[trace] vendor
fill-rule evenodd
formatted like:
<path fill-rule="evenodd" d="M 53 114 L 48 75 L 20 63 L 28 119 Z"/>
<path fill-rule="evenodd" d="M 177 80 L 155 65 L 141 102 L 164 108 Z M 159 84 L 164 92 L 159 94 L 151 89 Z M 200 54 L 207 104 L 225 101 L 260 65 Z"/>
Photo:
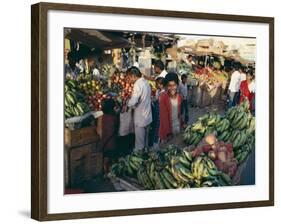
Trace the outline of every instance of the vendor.
<path fill-rule="evenodd" d="M 165 77 L 167 73 L 167 71 L 165 69 L 164 63 L 160 60 L 156 60 L 158 61 L 155 61 L 153 65 L 154 75 L 152 76 L 148 76 L 144 75 L 144 77 L 148 80 L 154 81 L 158 78 L 163 77 L 161 78 L 165 78 Z"/>
<path fill-rule="evenodd" d="M 80 67 L 78 65 L 77 61 L 79 60 L 78 57 L 77 53 L 71 51 L 67 53 L 67 57 L 65 61 L 65 78 L 70 79 L 76 79 L 81 72 Z"/>
<path fill-rule="evenodd" d="M 89 72 L 92 76 L 93 77 L 97 77 L 98 79 L 102 77 L 101 76 L 100 72 L 97 67 L 96 63 L 93 57 L 91 55 L 88 59 Z"/>
<path fill-rule="evenodd" d="M 130 75 L 131 80 L 134 85 L 132 95 L 128 102 L 128 107 L 134 109 L 134 117 L 135 139 L 135 151 L 139 151 L 144 149 L 148 147 L 148 136 L 149 126 L 152 121 L 151 102 L 151 88 L 147 80 L 143 78 L 141 73 L 138 68 L 133 66 L 127 70 L 127 75 Z"/>
<path fill-rule="evenodd" d="M 232 73 L 229 86 L 229 108 L 235 106 L 239 101 L 239 91 L 241 80 L 241 73 L 239 72 L 240 66 L 236 65 L 235 67 L 235 71 Z"/>
<path fill-rule="evenodd" d="M 193 60 L 193 56 L 192 55 L 188 55 L 187 58 L 186 65 L 187 63 L 187 72 L 186 70 L 187 74 L 189 74 L 194 70 L 195 62 Z"/>
<path fill-rule="evenodd" d="M 180 94 L 178 94 L 177 90 L 179 83 L 178 75 L 175 73 L 168 73 L 165 78 L 164 83 L 166 90 L 166 91 L 161 94 L 159 99 L 160 113 L 160 120 L 159 135 L 161 143 L 166 142 L 170 139 L 175 135 L 180 133 L 181 129 L 182 122 L 181 109 L 182 98 L 181 98 Z"/>
<path fill-rule="evenodd" d="M 246 76 L 246 80 L 242 81 L 240 85 L 240 103 L 242 103 L 245 99 L 249 101 L 250 109 L 253 110 L 253 101 L 255 93 L 255 86 L 254 75 L 252 71 L 248 71 Z"/>
<path fill-rule="evenodd" d="M 187 99 L 188 95 L 187 76 L 186 74 L 182 74 L 181 77 L 181 82 L 178 89 L 180 94 L 182 98 L 182 106 L 181 111 L 182 109 L 182 113 L 184 116 L 184 123 L 187 124 L 189 119 L 188 110 L 188 103 Z"/>

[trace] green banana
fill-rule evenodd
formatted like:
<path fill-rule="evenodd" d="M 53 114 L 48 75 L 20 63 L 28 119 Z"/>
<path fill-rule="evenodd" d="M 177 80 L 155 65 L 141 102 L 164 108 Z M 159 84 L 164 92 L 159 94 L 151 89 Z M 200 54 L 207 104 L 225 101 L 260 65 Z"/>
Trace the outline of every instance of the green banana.
<path fill-rule="evenodd" d="M 191 152 L 185 149 L 183 149 L 183 152 L 185 156 L 189 162 L 192 162 L 192 156 Z"/>
<path fill-rule="evenodd" d="M 176 175 L 178 175 L 181 181 L 186 182 L 190 182 L 191 181 L 190 178 L 187 177 L 180 172 Z"/>
<path fill-rule="evenodd" d="M 244 112 L 241 112 L 237 114 L 233 120 L 232 125 L 235 125 L 236 126 L 238 122 L 242 119 L 245 114 Z"/>
<path fill-rule="evenodd" d="M 154 175 L 154 179 L 156 184 L 156 188 L 161 189 L 165 189 L 165 187 L 161 178 L 158 172 L 155 172 Z"/>
<path fill-rule="evenodd" d="M 78 107 L 79 113 L 83 115 L 85 113 L 82 105 L 80 105 L 82 104 L 78 102 L 76 105 L 77 109 Z"/>
<path fill-rule="evenodd" d="M 75 94 L 73 92 L 69 91 L 68 91 L 65 96 L 66 96 L 66 97 L 68 101 L 69 102 L 73 105 L 75 105 L 77 100 Z"/>
<path fill-rule="evenodd" d="M 210 158 L 206 157 L 205 159 L 206 165 L 207 165 L 209 169 L 216 169 L 216 165 L 215 164 Z"/>
<path fill-rule="evenodd" d="M 233 142 L 233 148 L 237 148 L 238 147 L 241 140 L 241 133 L 239 132 L 236 136 Z"/>
<path fill-rule="evenodd" d="M 172 184 L 170 184 L 170 182 L 165 178 L 163 173 L 161 171 L 159 174 L 162 181 L 165 187 L 165 188 L 169 189 L 173 189 L 174 188 Z"/>
<path fill-rule="evenodd" d="M 228 133 L 227 129 L 226 131 L 222 132 L 218 137 L 219 140 L 224 141 L 226 138 L 228 134 Z"/>
<path fill-rule="evenodd" d="M 202 135 L 201 134 L 197 134 L 197 135 L 193 142 L 192 141 L 192 145 L 193 145 L 197 146 L 200 141 L 201 141 L 202 137 Z"/>
<path fill-rule="evenodd" d="M 202 129 L 203 127 L 201 121 L 196 121 L 198 122 L 194 123 L 191 129 L 193 131 L 197 131 Z"/>
<path fill-rule="evenodd" d="M 232 178 L 228 177 L 230 176 L 222 172 L 220 175 L 225 183 L 228 185 L 231 185 L 232 180 L 230 179 Z"/>
<path fill-rule="evenodd" d="M 178 185 L 176 181 L 173 176 L 174 175 L 172 175 L 166 170 L 165 170 L 161 173 L 163 173 L 163 175 L 168 181 L 172 186 L 176 188 Z"/>
<path fill-rule="evenodd" d="M 189 168 L 191 165 L 191 164 L 185 157 L 181 156 L 177 157 L 179 158 L 179 162 L 183 164 L 184 165 Z"/>

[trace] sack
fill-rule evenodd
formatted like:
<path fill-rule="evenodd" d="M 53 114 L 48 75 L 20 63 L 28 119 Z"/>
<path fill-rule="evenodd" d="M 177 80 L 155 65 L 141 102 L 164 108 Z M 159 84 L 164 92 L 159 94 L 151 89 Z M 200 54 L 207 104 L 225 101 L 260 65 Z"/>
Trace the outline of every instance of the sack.
<path fill-rule="evenodd" d="M 134 126 L 133 115 L 131 110 L 128 111 L 123 113 L 120 113 L 120 119 L 119 132 L 119 136 L 125 136 L 131 133 L 134 133 Z"/>

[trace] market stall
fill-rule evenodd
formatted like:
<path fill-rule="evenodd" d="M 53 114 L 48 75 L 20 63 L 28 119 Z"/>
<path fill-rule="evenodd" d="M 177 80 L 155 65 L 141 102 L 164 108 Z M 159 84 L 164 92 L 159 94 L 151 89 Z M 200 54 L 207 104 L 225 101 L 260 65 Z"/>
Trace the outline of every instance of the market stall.
<path fill-rule="evenodd" d="M 223 62 L 231 60 L 225 56 L 225 47 L 222 42 L 216 42 L 208 40 L 187 42 L 178 45 L 182 37 L 177 36 L 157 34 L 139 34 L 127 32 L 114 32 L 70 29 L 66 33 L 69 51 L 76 55 L 75 74 L 66 72 L 65 77 L 65 111 L 65 178 L 66 186 L 72 188 L 81 186 L 81 183 L 91 179 L 103 176 L 104 162 L 103 148 L 100 144 L 101 138 L 100 131 L 97 127 L 103 115 L 102 109 L 102 103 L 109 99 L 115 102 L 114 109 L 118 117 L 119 126 L 118 137 L 127 136 L 134 132 L 132 121 L 132 112 L 124 110 L 133 90 L 133 84 L 125 71 L 133 65 L 138 66 L 144 76 L 151 76 L 153 62 L 160 59 L 164 62 L 168 70 L 184 74 L 188 73 L 189 99 L 190 105 L 201 108 L 225 103 L 226 91 L 229 80 L 229 74 Z M 239 184 L 239 180 L 248 156 L 254 148 L 254 119 L 249 112 L 248 106 L 243 104 L 227 111 L 220 115 L 211 113 L 199 118 L 168 144 L 161 146 L 159 151 L 134 153 L 126 149 L 126 156 L 122 155 L 111 167 L 109 177 L 116 190 L 160 189 L 171 188 L 226 186 Z M 194 61 L 190 69 L 186 70 L 186 56 L 190 54 L 194 55 Z M 148 80 L 151 90 L 151 98 L 155 98 L 156 84 L 154 80 Z M 212 143 L 208 141 L 208 135 L 212 139 Z M 120 150 L 124 150 L 124 140 Z M 66 67 L 71 65 L 66 62 Z"/>

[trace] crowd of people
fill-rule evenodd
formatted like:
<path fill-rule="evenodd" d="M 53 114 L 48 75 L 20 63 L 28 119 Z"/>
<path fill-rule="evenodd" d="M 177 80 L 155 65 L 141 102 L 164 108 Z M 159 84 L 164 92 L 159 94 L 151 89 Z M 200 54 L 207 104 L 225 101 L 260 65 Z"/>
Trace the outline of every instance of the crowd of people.
<path fill-rule="evenodd" d="M 151 89 L 147 77 L 142 74 L 138 67 L 132 66 L 127 70 L 126 74 L 129 78 L 130 82 L 134 84 L 132 95 L 127 102 L 123 103 L 120 113 L 132 113 L 132 118 L 134 129 L 134 143 L 131 151 L 154 150 L 159 150 L 159 145 L 168 141 L 176 135 L 180 133 L 182 129 L 187 125 L 188 119 L 188 108 L 187 97 L 188 87 L 186 83 L 187 78 L 187 74 L 183 74 L 179 77 L 177 73 L 165 71 L 163 62 L 157 60 L 154 65 L 155 74 L 152 78 L 155 80 L 157 89 L 154 97 L 152 99 Z M 101 146 L 105 154 L 105 172 L 107 169 L 109 160 L 120 156 L 122 149 L 118 149 L 122 143 L 119 137 L 119 147 L 117 138 L 118 132 L 118 124 L 117 114 L 115 108 L 116 105 L 112 99 L 107 99 L 102 103 L 103 116 L 98 125 L 99 134 L 101 137 Z M 128 145 L 128 139 L 124 139 Z"/>

